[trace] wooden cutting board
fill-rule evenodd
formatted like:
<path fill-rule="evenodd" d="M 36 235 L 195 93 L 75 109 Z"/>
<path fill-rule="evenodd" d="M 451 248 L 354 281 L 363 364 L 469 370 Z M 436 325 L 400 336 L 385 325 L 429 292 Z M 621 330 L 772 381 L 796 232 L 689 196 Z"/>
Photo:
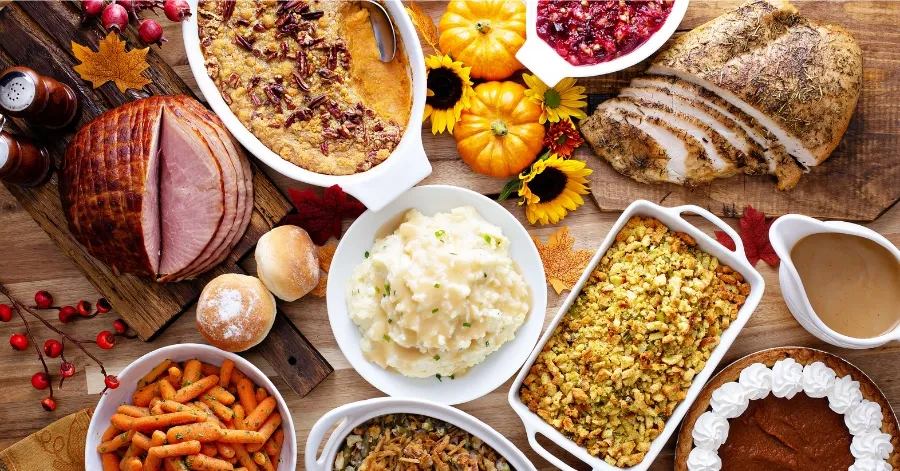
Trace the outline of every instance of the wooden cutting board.
<path fill-rule="evenodd" d="M 795 190 L 777 192 L 772 176 L 738 176 L 695 187 L 686 187 L 670 184 L 651 185 L 638 183 L 616 172 L 606 161 L 596 157 L 586 145 L 575 154 L 595 170 L 591 180 L 593 197 L 603 211 L 621 211 L 636 199 L 646 199 L 669 206 L 695 204 L 722 216 L 740 216 L 747 204 L 772 216 L 797 213 L 819 218 L 873 221 L 900 198 L 900 66 L 896 52 L 900 47 L 900 35 L 896 34 L 900 15 L 900 2 L 882 2 L 878 7 L 893 11 L 893 15 L 859 2 L 798 0 L 793 2 L 804 16 L 818 22 L 836 24 L 848 29 L 860 43 L 863 53 L 863 87 L 860 100 L 849 127 L 840 144 L 830 158 L 803 176 Z M 578 84 L 586 87 L 592 107 L 615 94 L 645 70 L 649 60 L 624 71 L 606 76 L 580 79 Z M 676 35 L 693 28 L 737 6 L 741 1 L 692 2 Z"/>
<path fill-rule="evenodd" d="M 123 94 L 110 82 L 95 90 L 74 72 L 73 66 L 79 62 L 73 57 L 71 45 L 73 41 L 96 50 L 98 43 L 107 33 L 95 22 L 89 26 L 80 25 L 78 6 L 73 2 L 15 2 L 0 11 L 0 68 L 16 65 L 26 66 L 70 85 L 79 97 L 81 109 L 77 123 L 59 132 L 35 128 L 27 129 L 22 121 L 13 122 L 13 130 L 29 134 L 47 147 L 55 161 L 59 162 L 69 141 L 76 130 L 103 112 L 128 102 L 151 95 L 183 94 L 193 96 L 191 90 L 151 48 L 147 56 L 150 67 L 143 73 L 153 82 L 141 91 L 129 90 Z M 9 190 L 62 250 L 69 255 L 98 291 L 108 298 L 117 313 L 122 316 L 144 341 L 150 340 L 175 318 L 194 304 L 206 283 L 222 273 L 244 273 L 238 262 L 252 250 L 259 238 L 291 211 L 292 207 L 267 176 L 253 163 L 254 209 L 248 229 L 225 262 L 196 280 L 162 285 L 148 278 L 113 274 L 106 265 L 92 257 L 69 233 L 60 202 L 55 173 L 49 183 L 35 188 L 23 188 L 7 184 Z M 334 370 L 285 316 L 279 315 L 269 337 L 257 348 L 289 385 L 302 397 Z M 141 44 L 130 27 L 124 35 L 130 47 Z"/>

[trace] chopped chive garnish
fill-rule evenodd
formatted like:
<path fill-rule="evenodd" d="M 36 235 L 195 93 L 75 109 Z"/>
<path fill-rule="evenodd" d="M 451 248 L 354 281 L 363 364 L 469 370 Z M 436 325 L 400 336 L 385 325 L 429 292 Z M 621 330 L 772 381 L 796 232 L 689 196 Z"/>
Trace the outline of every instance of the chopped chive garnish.
<path fill-rule="evenodd" d="M 455 380 L 455 374 L 452 374 L 450 377 L 451 380 Z"/>
<path fill-rule="evenodd" d="M 434 286 L 434 288 L 440 288 L 441 284 L 440 286 L 440 283 L 435 283 Z"/>
<path fill-rule="evenodd" d="M 447 233 L 442 229 L 435 232 L 435 236 L 439 238 L 445 235 Z"/>
<path fill-rule="evenodd" d="M 432 311 L 432 313 L 437 313 L 439 310 L 439 308 L 434 308 Z"/>
<path fill-rule="evenodd" d="M 484 278 L 487 278 L 488 276 L 486 272 L 484 274 Z"/>
<path fill-rule="evenodd" d="M 485 346 L 489 346 L 489 341 L 485 341 Z"/>
<path fill-rule="evenodd" d="M 389 341 L 391 341 L 391 337 L 387 334 L 384 334 L 383 336 L 384 340 Z"/>
<path fill-rule="evenodd" d="M 484 235 L 484 239 L 489 245 L 491 242 L 491 236 L 486 234 Z"/>
<path fill-rule="evenodd" d="M 388 322 L 389 324 L 393 322 L 393 320 L 392 319 L 388 319 Z"/>
<path fill-rule="evenodd" d="M 441 380 L 442 376 L 440 374 L 436 374 L 436 378 L 441 382 L 442 382 L 442 378 Z"/>
<path fill-rule="evenodd" d="M 433 357 L 435 361 L 441 360 L 439 359 L 442 358 L 438 355 L 436 355 Z"/>
<path fill-rule="evenodd" d="M 375 289 L 377 293 L 380 293 L 381 291 L 379 287 L 377 286 L 375 286 Z"/>
<path fill-rule="evenodd" d="M 370 254 L 367 250 L 364 255 L 366 257 L 364 258 L 369 258 Z"/>
<path fill-rule="evenodd" d="M 467 327 L 471 327 L 471 324 L 467 322 L 466 322 L 462 324 L 464 325 L 462 326 Z"/>

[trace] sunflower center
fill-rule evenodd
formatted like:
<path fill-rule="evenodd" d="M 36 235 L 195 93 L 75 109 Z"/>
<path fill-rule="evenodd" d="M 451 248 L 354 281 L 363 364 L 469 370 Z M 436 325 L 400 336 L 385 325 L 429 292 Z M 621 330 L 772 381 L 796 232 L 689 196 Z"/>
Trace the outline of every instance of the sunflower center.
<path fill-rule="evenodd" d="M 554 167 L 547 167 L 539 174 L 534 176 L 531 182 L 527 184 L 532 193 L 538 196 L 541 202 L 548 202 L 553 200 L 559 196 L 566 187 L 567 177 L 562 171 Z"/>
<path fill-rule="evenodd" d="M 444 67 L 440 67 L 431 70 L 428 75 L 427 82 L 427 87 L 435 94 L 426 98 L 426 103 L 437 109 L 442 110 L 452 109 L 462 96 L 463 88 L 463 83 L 461 78 L 453 71 Z"/>
<path fill-rule="evenodd" d="M 544 94 L 544 101 L 547 107 L 552 108 L 558 108 L 561 103 L 561 97 L 558 91 L 551 88 L 548 88 Z"/>

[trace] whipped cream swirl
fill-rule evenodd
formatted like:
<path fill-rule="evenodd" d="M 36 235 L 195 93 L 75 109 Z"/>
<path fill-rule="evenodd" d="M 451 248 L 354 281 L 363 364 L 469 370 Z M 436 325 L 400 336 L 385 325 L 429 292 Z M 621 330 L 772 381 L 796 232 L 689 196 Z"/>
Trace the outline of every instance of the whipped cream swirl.
<path fill-rule="evenodd" d="M 725 418 L 715 412 L 707 411 L 698 417 L 691 434 L 696 447 L 713 451 L 718 450 L 721 445 L 726 441 L 729 430 L 729 423 Z"/>
<path fill-rule="evenodd" d="M 854 436 L 850 447 L 851 453 L 857 459 L 869 458 L 874 459 L 888 459 L 893 450 L 893 446 L 891 443 L 891 435 L 882 433 L 879 431 L 871 431 L 863 434 Z"/>
<path fill-rule="evenodd" d="M 777 361 L 772 369 L 773 375 L 773 382 L 772 393 L 777 397 L 791 399 L 799 392 L 803 390 L 803 366 L 799 364 L 792 358 Z"/>
<path fill-rule="evenodd" d="M 805 366 L 803 369 L 802 383 L 804 392 L 809 396 L 813 398 L 822 398 L 826 396 L 833 386 L 836 376 L 834 371 L 821 362 L 815 362 Z"/>
<path fill-rule="evenodd" d="M 883 460 L 877 460 L 869 458 L 862 459 L 858 459 L 853 465 L 848 468 L 848 471 L 892 471 L 892 466 Z"/>
<path fill-rule="evenodd" d="M 836 379 L 832 388 L 827 395 L 830 408 L 835 412 L 841 414 L 845 414 L 849 408 L 861 402 L 863 398 L 858 381 L 854 381 L 849 375 Z"/>
<path fill-rule="evenodd" d="M 748 398 L 751 400 L 758 400 L 763 399 L 768 396 L 772 389 L 773 381 L 773 374 L 771 370 L 761 363 L 755 363 L 746 368 L 740 373 L 739 382 L 748 392 Z"/>
<path fill-rule="evenodd" d="M 749 392 L 740 384 L 736 382 L 730 382 L 724 384 L 712 393 L 710 404 L 713 410 L 724 418 L 729 419 L 738 417 L 749 407 Z"/>
<path fill-rule="evenodd" d="M 700 448 L 694 448 L 690 453 L 687 460 L 687 466 L 689 471 L 720 471 L 722 466 L 722 461 L 716 452 Z M 861 471 L 870 471 L 868 470 L 858 470 Z"/>
<path fill-rule="evenodd" d="M 814 398 L 827 397 L 831 409 L 836 413 L 843 414 L 845 423 L 854 438 L 849 449 L 856 462 L 847 471 L 893 471 L 887 460 L 893 452 L 892 436 L 881 432 L 883 414 L 880 405 L 863 398 L 859 382 L 848 376 L 838 378 L 833 370 L 820 361 L 804 366 L 790 358 L 778 361 L 771 369 L 759 363 L 748 366 L 740 374 L 738 382 L 725 383 L 713 392 L 710 401 L 711 411 L 704 412 L 696 421 L 691 433 L 695 447 L 690 453 L 687 460 L 687 471 L 720 471 L 723 465 L 717 451 L 727 440 L 730 427 L 727 419 L 735 418 L 744 413 L 749 406 L 749 401 L 763 399 L 771 392 L 775 397 L 792 399 L 800 391 Z"/>
<path fill-rule="evenodd" d="M 867 432 L 880 430 L 883 418 L 881 408 L 879 404 L 863 399 L 860 403 L 850 407 L 846 414 L 844 415 L 845 423 L 852 435 L 861 435 Z"/>

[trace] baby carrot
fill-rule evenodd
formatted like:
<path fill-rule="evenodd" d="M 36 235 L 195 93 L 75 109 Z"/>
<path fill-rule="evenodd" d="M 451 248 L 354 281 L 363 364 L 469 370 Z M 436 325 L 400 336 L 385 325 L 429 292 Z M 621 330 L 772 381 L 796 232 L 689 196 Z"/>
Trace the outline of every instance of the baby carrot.
<path fill-rule="evenodd" d="M 232 409 L 234 414 L 234 420 L 235 428 L 239 429 L 243 426 L 243 422 L 245 419 L 245 412 L 243 406 L 240 404 L 235 404 Z"/>
<path fill-rule="evenodd" d="M 246 450 L 243 445 L 239 444 L 231 444 L 235 451 L 235 455 L 241 465 L 246 468 L 250 471 L 258 471 L 258 465 L 254 461 L 250 455 Z"/>
<path fill-rule="evenodd" d="M 111 422 L 114 427 L 119 430 L 129 430 L 133 428 L 133 422 L 138 419 L 133 417 L 117 413 L 112 415 L 110 419 Z"/>
<path fill-rule="evenodd" d="M 188 404 L 183 404 L 170 400 L 166 400 L 159 403 L 162 409 L 167 412 L 188 412 L 194 414 L 197 418 L 197 422 L 205 422 L 207 419 L 207 413 L 201 409 Z"/>
<path fill-rule="evenodd" d="M 168 458 L 166 457 L 193 455 L 199 453 L 201 448 L 201 443 L 195 440 L 193 441 L 186 441 L 181 443 L 164 445 L 151 448 L 148 452 L 148 455 L 153 455 L 161 459 Z"/>
<path fill-rule="evenodd" d="M 192 360 L 188 360 L 185 364 L 182 376 L 182 388 L 200 379 L 202 365 L 199 360 L 194 359 Z"/>
<path fill-rule="evenodd" d="M 256 431 L 244 430 L 238 430 L 222 429 L 222 435 L 219 439 L 220 442 L 232 444 L 238 443 L 239 444 L 263 444 L 265 441 L 265 437 L 260 433 Z"/>
<path fill-rule="evenodd" d="M 137 431 L 132 438 L 132 444 L 140 448 L 145 451 L 150 449 L 152 446 L 150 437 L 147 436 Z"/>
<path fill-rule="evenodd" d="M 232 464 L 223 460 L 199 454 L 189 455 L 185 460 L 188 469 L 196 471 L 233 471 L 234 469 Z"/>
<path fill-rule="evenodd" d="M 149 405 L 153 397 L 160 395 L 159 382 L 154 382 L 140 388 L 132 394 L 132 403 L 136 406 L 141 407 L 145 407 Z"/>
<path fill-rule="evenodd" d="M 103 471 L 119 471 L 119 460 L 118 456 L 114 453 L 105 453 L 101 455 L 101 462 Z"/>
<path fill-rule="evenodd" d="M 258 430 L 262 424 L 275 410 L 277 406 L 276 401 L 274 397 L 268 397 L 259 403 L 255 409 L 252 412 L 248 414 L 244 422 L 244 428 L 247 430 Z"/>
<path fill-rule="evenodd" d="M 168 380 L 164 378 L 158 381 L 159 385 L 160 395 L 163 400 L 170 400 L 174 398 L 176 390 Z"/>
<path fill-rule="evenodd" d="M 225 443 L 217 442 L 216 441 L 216 445 L 218 450 L 218 454 L 222 456 L 222 457 L 226 459 L 230 459 L 235 457 L 235 452 L 234 448 L 230 445 Z"/>
<path fill-rule="evenodd" d="M 218 384 L 219 378 L 214 375 L 205 377 L 195 382 L 189 384 L 185 381 L 186 385 L 176 391 L 173 400 L 183 403 L 194 399 Z"/>
<path fill-rule="evenodd" d="M 114 426 L 116 425 L 110 425 L 103 433 L 101 436 L 101 443 L 112 439 L 123 431 Z"/>
<path fill-rule="evenodd" d="M 181 412 L 168 413 L 160 415 L 133 419 L 132 426 L 133 430 L 144 432 L 166 428 L 171 426 L 197 422 L 197 416 L 185 410 Z"/>
<path fill-rule="evenodd" d="M 169 380 L 173 387 L 177 388 L 181 388 L 182 378 L 182 370 L 178 368 L 178 366 L 173 365 L 168 368 Z"/>
<path fill-rule="evenodd" d="M 204 423 L 184 425 L 171 427 L 166 434 L 168 443 L 173 444 L 188 441 L 213 442 L 218 440 L 221 436 L 221 430 L 219 426 L 211 422 L 204 422 Z"/>
<path fill-rule="evenodd" d="M 266 452 L 271 457 L 275 460 L 280 456 L 281 450 L 282 444 L 283 446 L 284 434 L 283 429 L 279 428 L 265 444 Z"/>
<path fill-rule="evenodd" d="M 123 432 L 109 440 L 98 445 L 97 450 L 100 453 L 113 452 L 126 445 L 130 444 L 135 433 L 134 429 L 129 431 Z"/>
<path fill-rule="evenodd" d="M 224 388 L 228 386 L 231 379 L 232 373 L 235 363 L 229 359 L 224 360 L 220 369 L 220 377 L 219 386 Z"/>
<path fill-rule="evenodd" d="M 143 377 L 139 380 L 137 384 L 137 388 L 140 389 L 152 383 L 172 364 L 171 360 L 166 359 L 155 367 Z"/>
<path fill-rule="evenodd" d="M 200 454 L 212 457 L 216 457 L 218 454 L 218 450 L 214 443 L 202 443 L 201 450 Z"/>
<path fill-rule="evenodd" d="M 216 386 L 212 388 L 206 393 L 212 396 L 218 401 L 227 406 L 231 406 L 235 401 L 235 397 L 230 393 L 220 386 Z"/>
<path fill-rule="evenodd" d="M 122 404 L 117 409 L 117 413 L 127 415 L 133 417 L 144 417 L 150 415 L 149 409 L 145 407 L 139 407 L 127 404 Z"/>
<path fill-rule="evenodd" d="M 231 375 L 230 384 L 236 386 L 241 380 L 247 379 L 246 375 L 237 368 L 233 368 Z"/>
<path fill-rule="evenodd" d="M 119 471 L 127 471 L 128 466 L 130 462 L 133 458 L 137 457 L 139 458 L 141 454 L 143 454 L 144 450 L 132 443 L 125 452 L 122 456 L 119 462 Z"/>
<path fill-rule="evenodd" d="M 174 458 L 166 458 L 164 462 L 165 464 L 165 471 L 189 471 L 187 467 L 181 459 L 173 457 Z"/>
<path fill-rule="evenodd" d="M 268 397 L 268 394 L 266 390 L 262 388 L 258 388 L 256 391 L 255 395 L 257 400 L 257 402 L 261 402 L 266 398 Z"/>
<path fill-rule="evenodd" d="M 266 420 L 259 429 L 258 432 L 262 434 L 267 441 L 280 426 L 282 421 L 282 416 L 277 412 L 273 412 Z M 247 449 L 251 452 L 255 452 L 262 448 L 263 443 L 258 444 L 248 445 Z"/>
<path fill-rule="evenodd" d="M 237 385 L 237 391 L 240 402 L 247 415 L 254 410 L 258 404 L 253 387 L 252 382 L 248 379 L 244 377 Z"/>
<path fill-rule="evenodd" d="M 201 372 L 203 376 L 220 376 L 220 368 L 210 364 L 205 363 L 201 363 Z"/>
<path fill-rule="evenodd" d="M 201 402 L 209 406 L 220 419 L 229 423 L 234 421 L 234 411 L 221 403 L 211 396 L 205 395 L 201 398 Z"/>
<path fill-rule="evenodd" d="M 129 462 L 127 468 L 128 471 L 143 471 L 143 467 L 142 463 L 139 458 L 132 458 Z"/>

